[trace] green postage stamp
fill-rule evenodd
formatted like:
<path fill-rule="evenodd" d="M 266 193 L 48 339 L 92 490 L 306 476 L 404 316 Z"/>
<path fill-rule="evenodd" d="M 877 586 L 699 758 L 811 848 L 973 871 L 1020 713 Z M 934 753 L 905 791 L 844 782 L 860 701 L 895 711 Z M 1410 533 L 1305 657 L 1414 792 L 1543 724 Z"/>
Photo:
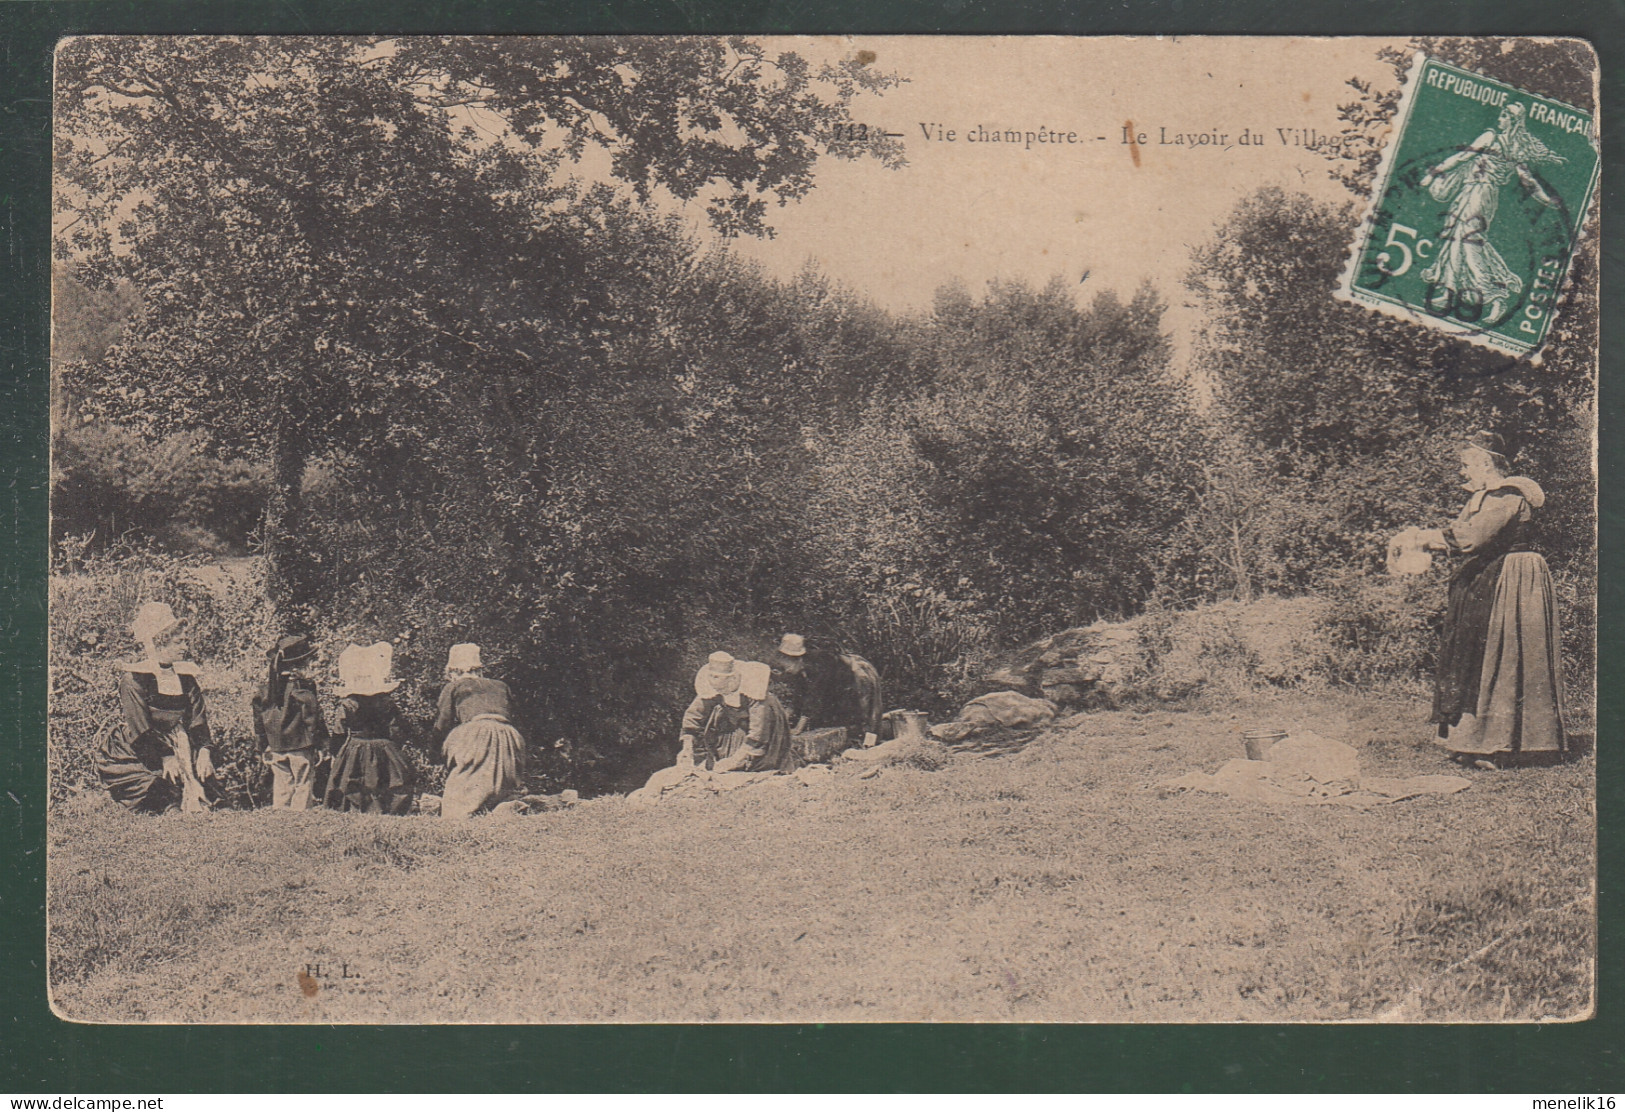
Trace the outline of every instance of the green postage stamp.
<path fill-rule="evenodd" d="M 1420 54 L 1415 58 L 1398 111 L 1395 133 L 1384 153 L 1368 210 L 1338 290 L 1339 297 L 1519 356 L 1535 353 L 1547 336 L 1574 247 L 1597 183 L 1599 160 L 1592 114 Z"/>

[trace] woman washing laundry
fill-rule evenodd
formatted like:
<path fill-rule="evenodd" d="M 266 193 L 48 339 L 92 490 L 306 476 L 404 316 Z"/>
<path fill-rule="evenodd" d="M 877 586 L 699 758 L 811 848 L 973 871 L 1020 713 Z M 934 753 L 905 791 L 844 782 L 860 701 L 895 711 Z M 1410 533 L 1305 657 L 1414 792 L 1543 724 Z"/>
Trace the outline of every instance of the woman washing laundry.
<path fill-rule="evenodd" d="M 446 671 L 447 683 L 440 696 L 434 730 L 445 737 L 443 747 L 448 769 L 441 811 L 443 818 L 467 818 L 516 796 L 522 789 L 526 755 L 523 738 L 511 722 L 510 691 L 504 682 L 485 676 L 478 644 L 465 643 L 451 646 Z"/>
<path fill-rule="evenodd" d="M 685 712 L 680 731 L 679 767 L 720 771 L 794 771 L 798 763 L 785 712 L 778 698 L 768 690 L 772 669 L 764 663 L 737 661 L 727 652 L 715 652 L 697 673 L 694 682 L 695 696 Z"/>

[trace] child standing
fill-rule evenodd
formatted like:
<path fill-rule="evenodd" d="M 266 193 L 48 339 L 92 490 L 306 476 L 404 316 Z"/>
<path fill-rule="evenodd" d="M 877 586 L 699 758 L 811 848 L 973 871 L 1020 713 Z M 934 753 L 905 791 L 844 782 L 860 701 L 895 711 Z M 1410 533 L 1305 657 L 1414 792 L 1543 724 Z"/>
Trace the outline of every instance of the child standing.
<path fill-rule="evenodd" d="M 385 641 L 366 647 L 349 645 L 337 661 L 341 678 L 339 727 L 346 739 L 335 761 L 326 794 L 326 805 L 335 810 L 402 815 L 410 814 L 414 795 L 414 776 L 397 744 L 410 732 L 391 694 L 400 683 L 388 678 L 392 667 L 393 646 Z"/>
<path fill-rule="evenodd" d="M 305 636 L 291 635 L 282 637 L 268 652 L 268 678 L 252 701 L 252 713 L 260 758 L 271 769 L 272 787 L 271 809 L 306 811 L 315 803 L 312 787 L 317 763 L 330 744 L 330 736 L 309 668 L 314 652 Z"/>

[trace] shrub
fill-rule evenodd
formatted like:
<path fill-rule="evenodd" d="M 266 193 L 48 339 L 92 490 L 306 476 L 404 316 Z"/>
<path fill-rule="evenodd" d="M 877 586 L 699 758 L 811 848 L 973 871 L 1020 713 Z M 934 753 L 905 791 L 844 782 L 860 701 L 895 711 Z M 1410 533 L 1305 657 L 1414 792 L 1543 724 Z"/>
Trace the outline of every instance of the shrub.
<path fill-rule="evenodd" d="M 1593 729 L 1597 675 L 1596 658 L 1597 636 L 1597 589 L 1596 570 L 1594 561 L 1577 560 L 1551 566 L 1561 634 L 1563 678 L 1566 698 L 1565 712 L 1570 728 L 1581 730 Z"/>
<path fill-rule="evenodd" d="M 1324 663 L 1325 677 L 1333 683 L 1361 688 L 1395 685 L 1410 690 L 1431 679 L 1445 610 L 1448 571 L 1443 562 L 1437 561 L 1425 575 L 1401 577 L 1347 573 L 1334 578 L 1323 593 L 1327 604 L 1320 617 L 1320 628 L 1325 637 L 1326 655 Z"/>
<path fill-rule="evenodd" d="M 99 421 L 61 431 L 53 443 L 52 530 L 57 543 L 70 536 L 88 537 L 92 548 L 109 546 L 125 535 L 178 550 L 196 549 L 243 552 L 264 509 L 267 492 L 267 468 L 247 461 L 216 459 L 202 452 L 198 437 L 186 433 L 157 438 Z"/>
<path fill-rule="evenodd" d="M 856 645 L 880 667 L 897 702 L 948 710 L 979 691 L 975 679 L 996 652 L 1047 631 L 1137 609 L 1151 589 L 1159 551 L 1191 504 L 1200 447 L 1185 388 L 1170 376 L 1160 301 L 1146 290 L 1126 304 L 1107 294 L 1080 308 L 1071 289 L 1055 282 L 1037 291 L 1019 283 L 995 283 L 980 303 L 958 288 L 941 291 L 934 315 L 919 325 L 919 342 L 934 364 L 935 377 L 919 389 L 871 406 L 851 435 L 814 441 L 810 515 L 819 528 L 805 543 L 814 570 L 807 605 L 831 634 Z"/>
<path fill-rule="evenodd" d="M 1311 688 L 1326 683 L 1327 642 L 1320 626 L 1326 603 L 1313 595 L 1291 598 L 1268 596 L 1249 602 L 1225 601 L 1177 611 L 1154 606 L 1135 622 L 1145 651 L 1148 674 L 1143 682 L 1161 698 L 1176 698 L 1205 690 L 1234 695 L 1269 688 Z"/>

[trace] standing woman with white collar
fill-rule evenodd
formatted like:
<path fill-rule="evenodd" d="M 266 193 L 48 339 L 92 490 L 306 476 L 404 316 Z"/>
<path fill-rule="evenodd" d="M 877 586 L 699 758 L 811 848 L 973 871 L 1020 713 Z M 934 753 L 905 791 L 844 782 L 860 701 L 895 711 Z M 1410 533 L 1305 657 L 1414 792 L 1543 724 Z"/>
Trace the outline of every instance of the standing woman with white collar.
<path fill-rule="evenodd" d="M 97 773 L 113 799 L 133 811 L 155 813 L 177 808 L 192 811 L 208 809 L 215 795 L 212 737 L 197 666 L 181 657 L 188 649 L 181 637 L 181 624 L 167 604 L 152 602 L 140 605 L 132 625 L 132 635 L 145 651 L 140 662 L 122 664 L 118 687 L 124 722 L 107 733 L 97 757 Z"/>
<path fill-rule="evenodd" d="M 1568 749 L 1562 720 L 1560 638 L 1555 595 L 1546 561 L 1524 540 L 1533 516 L 1544 505 L 1545 495 L 1534 479 L 1508 475 L 1499 437 L 1485 430 L 1470 435 L 1460 448 L 1461 473 L 1470 498 L 1458 518 L 1446 529 L 1423 531 L 1425 546 L 1463 558 L 1450 579 L 1447 610 L 1436 670 L 1432 721 L 1438 725 L 1438 741 L 1461 761 L 1489 769 L 1513 762 L 1556 758 Z"/>

